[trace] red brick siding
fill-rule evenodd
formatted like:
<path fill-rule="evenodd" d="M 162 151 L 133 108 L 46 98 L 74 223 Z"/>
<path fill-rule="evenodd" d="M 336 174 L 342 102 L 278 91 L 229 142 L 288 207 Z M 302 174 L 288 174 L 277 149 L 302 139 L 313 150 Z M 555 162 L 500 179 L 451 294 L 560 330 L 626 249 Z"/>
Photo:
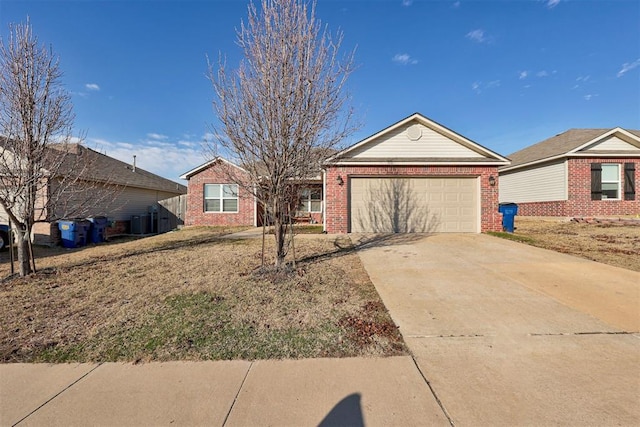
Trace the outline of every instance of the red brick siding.
<path fill-rule="evenodd" d="M 326 176 L 326 192 L 325 196 L 326 212 L 326 232 L 331 233 L 347 233 L 349 220 L 348 211 L 348 180 L 351 175 L 411 176 L 420 177 L 444 177 L 448 176 L 463 177 L 480 177 L 481 187 L 481 231 L 502 231 L 502 218 L 498 211 L 498 185 L 491 187 L 489 183 L 489 176 L 493 175 L 497 180 L 498 174 L 497 167 L 491 166 L 337 166 L 328 168 Z M 339 185 L 337 179 L 340 175 L 344 181 L 344 185 Z"/>
<path fill-rule="evenodd" d="M 640 195 L 638 191 L 640 172 L 640 159 L 608 158 L 570 158 L 568 162 L 568 200 L 564 201 L 541 202 L 519 203 L 518 215 L 527 216 L 560 216 L 564 217 L 583 216 L 602 216 L 635 215 L 640 213 Z M 613 163 L 620 164 L 622 177 L 621 182 L 621 200 L 591 200 L 591 163 Z M 624 163 L 635 163 L 635 176 L 636 196 L 635 200 L 624 200 Z"/>
<path fill-rule="evenodd" d="M 550 202 L 538 202 L 518 203 L 518 215 L 523 216 L 555 216 L 562 217 L 569 216 L 566 213 L 566 209 L 567 201 L 552 201 Z"/>
<path fill-rule="evenodd" d="M 126 234 L 130 233 L 130 222 L 132 221 L 126 220 L 118 220 L 114 222 L 113 227 L 109 225 L 106 229 L 106 233 L 107 237 L 119 235 Z"/>
<path fill-rule="evenodd" d="M 254 225 L 254 211 L 255 207 L 254 198 L 252 194 L 239 186 L 239 207 L 237 213 L 217 213 L 204 211 L 204 184 L 227 184 L 232 183 L 227 168 L 235 168 L 225 163 L 221 162 L 212 165 L 204 170 L 194 175 L 190 178 L 188 183 L 187 204 L 185 223 L 188 226 L 196 225 L 217 226 L 250 226 Z"/>

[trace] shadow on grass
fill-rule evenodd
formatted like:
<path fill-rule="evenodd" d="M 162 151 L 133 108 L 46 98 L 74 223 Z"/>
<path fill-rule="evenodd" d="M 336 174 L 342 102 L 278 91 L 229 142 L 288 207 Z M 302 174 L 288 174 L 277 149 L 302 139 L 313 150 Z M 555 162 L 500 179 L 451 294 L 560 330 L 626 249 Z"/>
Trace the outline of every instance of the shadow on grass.
<path fill-rule="evenodd" d="M 61 265 L 57 267 L 39 268 L 38 271 L 45 273 L 54 271 L 58 268 L 70 269 L 81 267 L 90 267 L 101 263 L 106 260 L 111 261 L 116 261 L 142 255 L 171 251 L 184 248 L 205 245 L 231 243 L 239 241 L 239 239 L 229 239 L 224 237 L 234 232 L 227 232 L 213 235 L 194 236 L 189 239 L 150 243 L 148 246 L 126 250 L 121 253 L 99 255 L 88 259 Z M 36 267 L 38 263 L 38 260 L 43 258 L 63 255 L 67 253 L 76 253 L 92 247 L 93 246 L 87 246 L 75 249 L 66 249 L 61 247 L 45 248 L 36 248 Z M 126 236 L 117 238 L 112 241 L 98 245 L 102 248 L 107 248 L 134 241 L 146 239 L 141 237 Z M 0 257 L 0 264 L 9 263 L 10 260 L 8 252 L 4 252 Z M 9 275 L 1 281 L 8 280 L 16 276 L 14 275 Z M 17 253 L 14 258 L 17 260 Z"/>
<path fill-rule="evenodd" d="M 383 247 L 408 244 L 417 242 L 426 238 L 433 236 L 433 233 L 387 233 L 383 234 L 354 234 L 337 237 L 333 242 L 335 250 L 305 257 L 295 260 L 299 263 L 305 264 L 333 258 L 353 253 L 360 250 L 364 250 L 377 247 Z"/>

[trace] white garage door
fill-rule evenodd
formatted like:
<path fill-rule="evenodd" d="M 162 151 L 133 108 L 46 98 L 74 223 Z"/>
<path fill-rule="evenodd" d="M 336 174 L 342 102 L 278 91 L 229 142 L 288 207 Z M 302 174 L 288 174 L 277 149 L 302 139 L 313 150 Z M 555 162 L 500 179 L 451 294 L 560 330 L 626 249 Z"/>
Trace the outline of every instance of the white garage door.
<path fill-rule="evenodd" d="M 351 232 L 478 232 L 479 224 L 478 199 L 479 195 L 478 178 L 372 178 L 350 178 L 350 210 Z"/>

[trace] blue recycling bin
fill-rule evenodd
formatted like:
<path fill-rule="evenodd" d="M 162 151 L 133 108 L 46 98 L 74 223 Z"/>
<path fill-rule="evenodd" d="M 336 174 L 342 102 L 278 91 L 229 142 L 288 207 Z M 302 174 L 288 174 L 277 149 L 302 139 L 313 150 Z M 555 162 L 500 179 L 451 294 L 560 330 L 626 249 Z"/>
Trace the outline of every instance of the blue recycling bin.
<path fill-rule="evenodd" d="M 89 237 L 89 241 L 93 243 L 101 243 L 106 241 L 106 231 L 108 223 L 107 217 L 101 216 L 86 218 L 90 222 Z"/>
<path fill-rule="evenodd" d="M 502 222 L 502 226 L 504 231 L 511 233 L 513 233 L 515 229 L 514 224 L 515 217 L 518 211 L 518 205 L 514 203 L 499 203 L 499 212 L 503 214 Z"/>
<path fill-rule="evenodd" d="M 62 246 L 66 248 L 77 248 L 86 245 L 87 239 L 87 234 L 90 223 L 85 220 L 60 220 L 58 223 L 58 227 L 61 233 Z"/>

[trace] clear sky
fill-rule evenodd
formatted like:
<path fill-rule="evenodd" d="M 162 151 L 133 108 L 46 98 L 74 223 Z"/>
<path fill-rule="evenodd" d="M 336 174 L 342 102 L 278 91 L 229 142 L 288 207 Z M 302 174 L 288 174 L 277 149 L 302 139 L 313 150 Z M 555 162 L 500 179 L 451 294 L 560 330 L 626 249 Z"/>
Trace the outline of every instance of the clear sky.
<path fill-rule="evenodd" d="M 449 1 L 395 0 L 318 0 L 317 15 L 331 29 L 344 31 L 344 48 L 356 50 L 357 71 L 351 77 L 349 90 L 363 126 L 345 145 L 352 144 L 412 114 L 418 112 L 504 156 L 570 128 L 640 128 L 640 0 Z M 77 132 L 86 132 L 86 144 L 129 163 L 136 154 L 138 166 L 173 180 L 207 160 L 200 147 L 215 120 L 211 106 L 214 93 L 206 77 L 207 55 L 215 61 L 221 53 L 234 68 L 240 59 L 234 31 L 246 17 L 248 0 L 144 0 L 132 1 L 0 0 L 0 35 L 6 40 L 9 22 L 24 22 L 28 15 L 41 42 L 51 45 L 60 58 L 65 87 L 72 93 Z"/>

